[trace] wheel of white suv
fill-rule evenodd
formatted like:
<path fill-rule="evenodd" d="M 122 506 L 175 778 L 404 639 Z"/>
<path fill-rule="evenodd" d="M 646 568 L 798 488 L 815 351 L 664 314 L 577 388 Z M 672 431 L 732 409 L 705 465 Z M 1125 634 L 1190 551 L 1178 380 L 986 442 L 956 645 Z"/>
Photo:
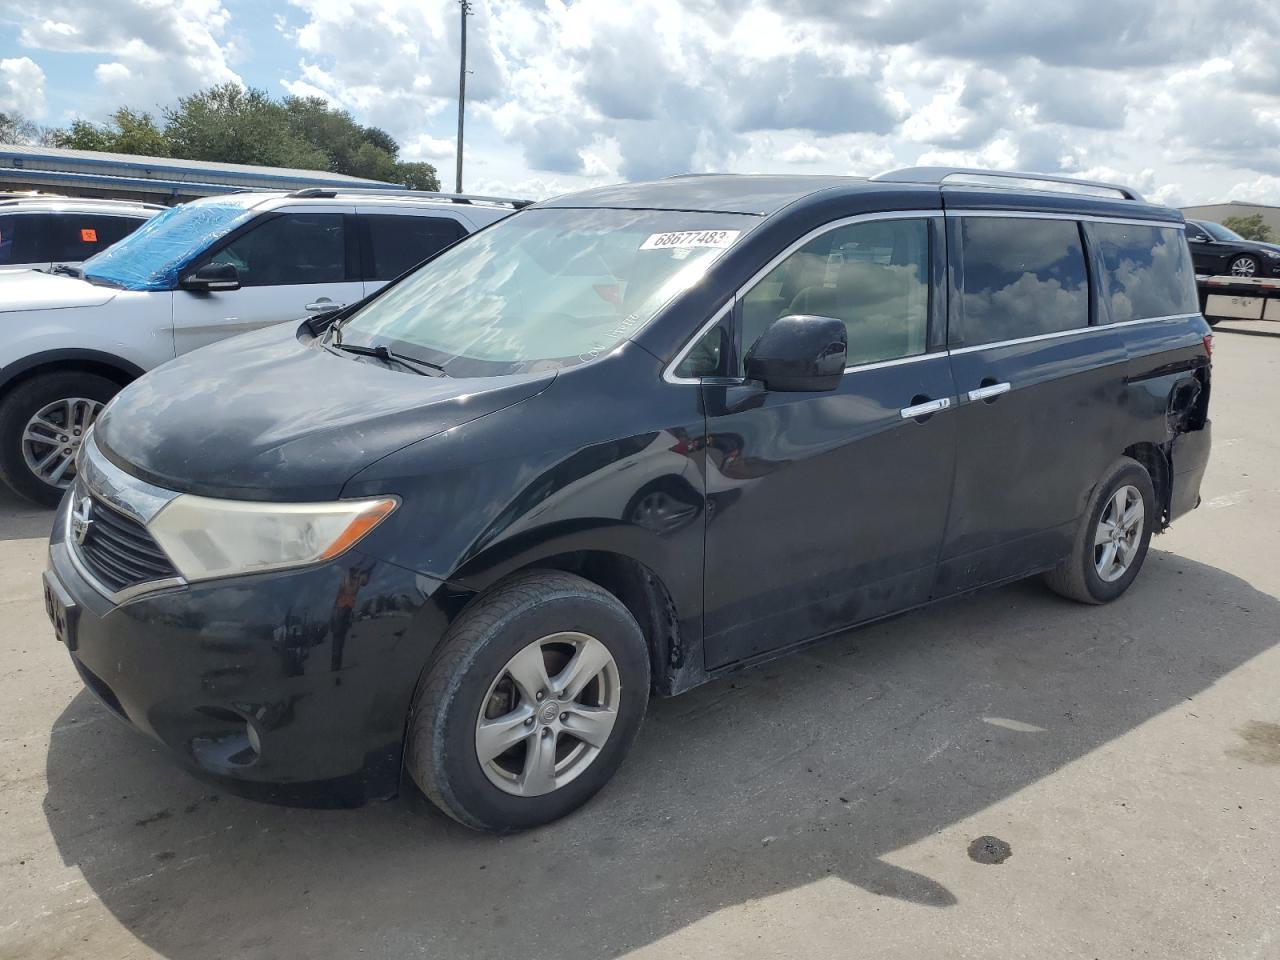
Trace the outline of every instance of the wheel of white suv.
<path fill-rule="evenodd" d="M 56 506 L 75 475 L 75 457 L 86 433 L 101 409 L 120 389 L 118 384 L 104 377 L 86 373 L 63 372 L 37 376 L 18 385 L 0 401 L 0 478 L 17 493 L 41 505 Z"/>
<path fill-rule="evenodd" d="M 1045 575 L 1045 583 L 1057 593 L 1083 603 L 1100 604 L 1116 599 L 1128 589 L 1141 570 L 1158 516 L 1153 485 L 1146 469 L 1133 458 L 1122 457 L 1109 468 L 1095 488 L 1077 530 L 1071 555 L 1057 568 Z"/>
<path fill-rule="evenodd" d="M 534 827 L 562 817 L 587 801 L 614 775 L 634 740 L 645 711 L 650 686 L 647 645 L 636 621 L 615 595 L 580 577 L 559 571 L 536 571 L 515 576 L 472 603 L 451 627 L 419 684 L 408 728 L 405 765 L 414 781 L 441 810 L 468 827 L 495 832 Z"/>

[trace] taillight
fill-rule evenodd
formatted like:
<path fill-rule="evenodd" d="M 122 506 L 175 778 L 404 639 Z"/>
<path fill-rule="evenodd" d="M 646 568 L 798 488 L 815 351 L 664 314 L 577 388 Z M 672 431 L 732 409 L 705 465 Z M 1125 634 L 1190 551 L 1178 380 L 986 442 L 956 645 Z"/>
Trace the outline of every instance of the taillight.
<path fill-rule="evenodd" d="M 1213 351 L 1213 334 L 1205 334 L 1203 338 L 1203 344 L 1206 354 L 1211 358 Z"/>

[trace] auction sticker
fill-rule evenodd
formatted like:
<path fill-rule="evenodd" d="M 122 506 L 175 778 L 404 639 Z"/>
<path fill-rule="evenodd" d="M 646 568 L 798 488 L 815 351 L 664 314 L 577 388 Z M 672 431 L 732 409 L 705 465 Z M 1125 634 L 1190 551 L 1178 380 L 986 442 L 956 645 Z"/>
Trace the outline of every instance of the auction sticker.
<path fill-rule="evenodd" d="M 711 248 L 727 248 L 737 239 L 741 231 L 735 230 L 691 230 L 650 235 L 640 246 L 639 250 L 694 248 L 698 247 Z"/>

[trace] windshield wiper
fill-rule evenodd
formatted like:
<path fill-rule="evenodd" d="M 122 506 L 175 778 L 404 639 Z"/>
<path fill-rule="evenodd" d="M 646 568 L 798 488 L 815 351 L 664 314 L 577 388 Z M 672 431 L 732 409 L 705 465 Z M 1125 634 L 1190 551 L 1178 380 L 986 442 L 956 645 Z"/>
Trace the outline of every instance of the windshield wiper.
<path fill-rule="evenodd" d="M 79 279 L 83 279 L 83 274 L 80 268 L 75 267 L 65 264 L 59 264 L 52 268 L 51 273 L 55 275 L 63 275 L 73 277 Z"/>
<path fill-rule="evenodd" d="M 407 357 L 391 350 L 384 345 L 369 347 L 344 343 L 340 339 L 326 346 L 332 350 L 344 351 L 356 355 L 374 357 L 389 365 L 397 364 L 417 374 L 427 376 L 446 376 L 443 366 Z"/>

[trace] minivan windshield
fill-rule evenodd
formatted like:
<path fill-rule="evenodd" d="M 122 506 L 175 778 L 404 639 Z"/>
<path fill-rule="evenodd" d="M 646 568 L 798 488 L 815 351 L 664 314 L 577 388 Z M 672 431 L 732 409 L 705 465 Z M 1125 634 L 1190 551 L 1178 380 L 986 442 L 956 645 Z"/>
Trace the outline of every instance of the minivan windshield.
<path fill-rule="evenodd" d="M 226 201 L 188 203 L 166 210 L 112 246 L 85 261 L 82 271 L 85 279 L 137 291 L 172 290 L 177 286 L 179 272 L 214 242 L 229 233 L 251 217 L 254 212 L 242 203 Z"/>
<path fill-rule="evenodd" d="M 449 376 L 483 376 L 558 369 L 590 361 L 638 332 L 671 299 L 700 280 L 711 264 L 760 220 L 744 214 L 590 208 L 532 208 L 512 216 L 455 245 L 402 280 L 340 324 L 342 342 L 367 347 L 383 345 L 403 355 L 442 367 Z"/>

